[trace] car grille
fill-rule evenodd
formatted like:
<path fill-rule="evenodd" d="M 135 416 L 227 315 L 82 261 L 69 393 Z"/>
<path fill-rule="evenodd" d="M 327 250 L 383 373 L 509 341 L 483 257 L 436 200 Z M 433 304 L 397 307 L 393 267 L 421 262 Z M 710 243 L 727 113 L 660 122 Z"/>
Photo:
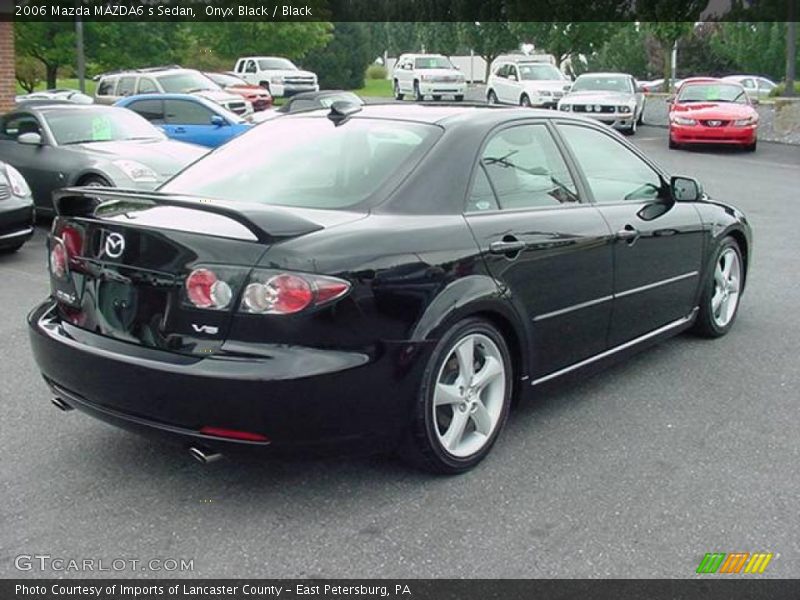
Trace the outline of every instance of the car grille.
<path fill-rule="evenodd" d="M 454 83 L 458 81 L 459 77 L 452 75 L 440 75 L 438 76 L 432 76 L 430 80 L 434 82 L 450 83 Z"/>
<path fill-rule="evenodd" d="M 730 121 L 724 120 L 701 120 L 700 122 L 703 126 L 710 127 L 723 127 L 728 125 Z"/>
<path fill-rule="evenodd" d="M 616 112 L 615 106 L 600 106 L 600 111 L 596 111 L 597 105 L 573 105 L 572 110 L 575 112 L 591 112 L 612 113 Z"/>
<path fill-rule="evenodd" d="M 246 104 L 243 102 L 230 102 L 227 106 L 228 109 L 238 115 L 244 114 L 246 111 Z"/>
<path fill-rule="evenodd" d="M 11 195 L 10 189 L 9 186 L 4 184 L 0 184 L 0 200 L 4 200 L 8 199 Z"/>
<path fill-rule="evenodd" d="M 292 77 L 286 77 L 284 80 L 285 83 L 291 85 L 314 85 L 315 82 L 313 77 L 308 77 L 294 76 Z"/>
<path fill-rule="evenodd" d="M 553 95 L 555 98 L 559 98 L 563 97 L 564 93 L 565 92 L 559 91 L 555 91 L 554 90 Z"/>

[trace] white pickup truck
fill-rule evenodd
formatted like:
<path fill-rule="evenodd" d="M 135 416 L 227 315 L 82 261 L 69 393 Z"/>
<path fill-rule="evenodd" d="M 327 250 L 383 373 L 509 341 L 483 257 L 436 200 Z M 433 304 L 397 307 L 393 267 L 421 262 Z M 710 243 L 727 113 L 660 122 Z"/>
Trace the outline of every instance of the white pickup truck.
<path fill-rule="evenodd" d="M 301 70 L 288 59 L 279 57 L 260 56 L 240 57 L 236 62 L 234 68 L 235 74 L 249 83 L 258 85 L 268 90 L 275 97 L 284 97 L 300 93 L 319 90 L 317 75 L 313 72 Z"/>

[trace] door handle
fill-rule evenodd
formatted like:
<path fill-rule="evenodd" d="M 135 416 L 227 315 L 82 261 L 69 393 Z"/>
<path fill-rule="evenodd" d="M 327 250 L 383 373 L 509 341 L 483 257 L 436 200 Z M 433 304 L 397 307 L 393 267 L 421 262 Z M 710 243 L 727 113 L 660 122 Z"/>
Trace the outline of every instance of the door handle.
<path fill-rule="evenodd" d="M 615 240 L 626 241 L 630 245 L 634 243 L 640 236 L 640 232 L 634 227 L 630 225 L 624 225 L 626 226 L 615 234 Z"/>
<path fill-rule="evenodd" d="M 495 254 L 513 255 L 520 252 L 526 248 L 526 243 L 510 236 L 508 238 L 501 241 L 492 242 L 489 247 L 490 253 Z"/>

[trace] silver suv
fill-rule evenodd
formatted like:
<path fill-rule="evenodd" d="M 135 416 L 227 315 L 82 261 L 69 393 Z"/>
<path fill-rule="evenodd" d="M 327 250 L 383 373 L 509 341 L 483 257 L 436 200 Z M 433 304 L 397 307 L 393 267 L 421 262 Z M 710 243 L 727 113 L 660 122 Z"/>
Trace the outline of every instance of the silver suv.
<path fill-rule="evenodd" d="M 253 105 L 239 95 L 224 91 L 220 86 L 198 71 L 177 66 L 170 66 L 114 72 L 100 76 L 94 97 L 97 103 L 110 105 L 124 97 L 141 94 L 166 93 L 195 94 L 219 104 L 237 115 L 246 116 L 253 113 Z"/>
<path fill-rule="evenodd" d="M 528 57 L 501 57 L 493 62 L 487 86 L 487 101 L 491 104 L 511 104 L 529 107 L 540 107 L 555 108 L 558 102 L 569 88 L 572 82 L 551 63 L 529 58 Z"/>

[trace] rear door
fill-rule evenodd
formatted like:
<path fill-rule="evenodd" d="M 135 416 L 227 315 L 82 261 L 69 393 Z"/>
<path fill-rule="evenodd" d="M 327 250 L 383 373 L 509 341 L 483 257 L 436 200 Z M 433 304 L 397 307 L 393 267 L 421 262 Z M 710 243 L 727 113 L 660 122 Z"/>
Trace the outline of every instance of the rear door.
<path fill-rule="evenodd" d="M 465 216 L 493 276 L 507 289 L 509 297 L 532 332 L 534 353 L 531 367 L 535 377 L 541 377 L 603 351 L 612 310 L 612 259 L 609 228 L 597 209 L 584 201 L 579 185 L 548 125 L 543 122 L 532 121 L 496 129 L 486 141 L 474 171 L 472 187 L 466 205 Z"/>
<path fill-rule="evenodd" d="M 616 346 L 688 315 L 694 307 L 701 268 L 703 248 L 703 232 L 700 217 L 693 203 L 674 203 L 670 198 L 669 186 L 656 169 L 612 132 L 577 123 L 559 123 L 558 128 L 584 177 L 593 199 L 614 234 L 614 309 L 608 346 Z"/>

